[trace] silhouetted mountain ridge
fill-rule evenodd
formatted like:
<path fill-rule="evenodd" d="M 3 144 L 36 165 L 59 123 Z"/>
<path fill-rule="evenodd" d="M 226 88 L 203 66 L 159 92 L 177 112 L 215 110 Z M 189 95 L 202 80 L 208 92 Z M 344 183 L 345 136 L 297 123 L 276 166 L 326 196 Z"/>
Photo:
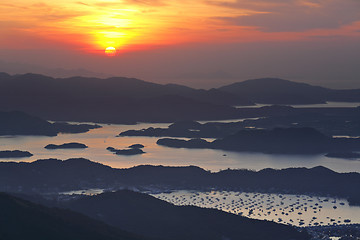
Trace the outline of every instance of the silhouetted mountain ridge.
<path fill-rule="evenodd" d="M 220 90 L 235 94 L 240 95 L 253 101 L 257 103 L 284 104 L 301 104 L 324 103 L 326 100 L 326 94 L 331 91 L 325 88 L 312 86 L 308 84 L 302 83 L 297 83 L 286 80 L 274 78 L 264 78 L 262 79 L 254 79 L 236 83 L 221 87 L 218 89 Z"/>
<path fill-rule="evenodd" d="M 138 121 L 144 121 L 148 122 L 157 121 L 167 122 L 179 119 L 216 119 L 237 117 L 237 110 L 220 104 L 230 105 L 234 100 L 239 104 L 252 104 L 247 100 L 237 96 L 230 97 L 231 94 L 204 90 L 198 90 L 190 88 L 175 88 L 171 86 L 156 84 L 132 78 L 126 78 L 116 77 L 105 79 L 77 77 L 60 79 L 52 78 L 36 74 L 25 74 L 10 77 L 0 78 L 0 110 L 15 110 L 24 111 L 47 119 L 65 121 L 83 121 L 121 123 L 134 123 Z"/>
<path fill-rule="evenodd" d="M 262 78 L 260 79 L 253 79 L 235 83 L 218 88 L 221 91 L 228 92 L 237 95 L 239 95 L 252 101 L 257 103 L 272 104 L 311 104 L 324 103 L 327 101 L 341 101 L 348 102 L 356 101 L 360 102 L 360 89 L 346 90 L 336 90 L 304 83 L 294 82 L 287 80 L 276 78 Z"/>
<path fill-rule="evenodd" d="M 300 104 L 309 103 L 317 103 L 334 100 L 343 101 L 360 101 L 360 90 L 335 90 L 279 79 L 266 79 L 250 80 L 215 89 L 206 90 L 171 84 L 164 85 L 152 83 L 133 78 L 115 77 L 105 79 L 81 77 L 63 78 L 53 78 L 37 74 L 27 74 L 10 76 L 6 74 L 0 74 L 0 110 L 11 111 L 15 110 L 22 111 L 48 119 L 62 121 L 87 121 L 109 123 L 162 122 L 172 122 L 180 120 L 207 120 L 240 118 L 250 114 L 246 111 L 232 108 L 233 105 L 251 105 L 255 102 L 260 103 Z M 263 110 L 248 110 L 258 116 Z"/>

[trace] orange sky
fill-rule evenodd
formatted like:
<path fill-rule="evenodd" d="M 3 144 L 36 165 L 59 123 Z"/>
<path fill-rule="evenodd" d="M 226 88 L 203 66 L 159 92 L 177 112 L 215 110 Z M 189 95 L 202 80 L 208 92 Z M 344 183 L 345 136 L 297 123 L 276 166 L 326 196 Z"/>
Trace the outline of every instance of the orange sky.
<path fill-rule="evenodd" d="M 58 77 L 79 75 L 85 76 L 127 76 L 160 83 L 176 83 L 199 87 L 214 87 L 246 79 L 266 77 L 275 77 L 332 87 L 360 87 L 360 0 L 155 0 L 0 0 L 0 72 L 4 71 L 12 74 L 32 72 Z"/>
<path fill-rule="evenodd" d="M 47 1 L 31 0 L 0 0 L 0 43 L 2 48 L 12 48 L 16 49 L 39 48 L 46 46 L 54 46 L 94 53 L 103 53 L 106 47 L 114 47 L 121 51 L 128 51 L 164 45 L 171 45 L 190 42 L 237 42 L 309 40 L 313 37 L 340 36 L 351 37 L 360 35 L 360 1 L 356 0 L 261 0 L 165 0 L 88 0 L 84 1 L 78 0 Z"/>

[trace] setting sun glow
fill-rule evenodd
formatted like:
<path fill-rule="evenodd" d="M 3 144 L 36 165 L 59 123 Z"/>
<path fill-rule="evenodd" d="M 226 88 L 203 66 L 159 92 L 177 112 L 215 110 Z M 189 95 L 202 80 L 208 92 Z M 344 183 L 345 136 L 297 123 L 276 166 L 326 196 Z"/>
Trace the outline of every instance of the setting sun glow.
<path fill-rule="evenodd" d="M 107 47 L 105 50 L 106 55 L 109 56 L 115 56 L 117 52 L 116 49 L 117 48 L 111 47 Z"/>
<path fill-rule="evenodd" d="M 221 43 L 226 42 L 283 41 L 295 41 L 313 37 L 321 38 L 340 35 L 359 36 L 360 21 L 356 21 L 358 15 L 357 11 L 348 13 L 352 16 L 332 22 L 326 16 L 332 16 L 334 6 L 329 3 L 340 0 L 324 1 L 299 0 L 295 1 L 276 1 L 272 3 L 265 1 L 233 0 L 200 1 L 160 0 L 149 1 L 113 0 L 91 0 L 85 1 L 65 0 L 56 2 L 32 0 L 1 0 L 0 7 L 1 20 L 0 25 L 0 45 L 8 47 L 18 48 L 24 46 L 22 39 L 27 39 L 27 46 L 48 43 L 53 43 L 86 52 L 103 54 L 103 50 L 111 46 L 116 50 L 105 50 L 107 55 L 113 55 L 119 47 L 124 51 L 138 50 L 160 46 L 188 43 L 209 42 Z M 346 4 L 340 2 L 344 12 L 356 9 L 356 5 L 350 1 Z M 304 19 L 304 15 L 308 18 L 313 18 L 316 26 L 309 25 Z M 293 9 L 295 16 L 288 16 L 288 9 Z M 329 14 L 319 14 L 326 10 Z M 298 29 L 293 27 L 288 26 L 298 26 Z"/>

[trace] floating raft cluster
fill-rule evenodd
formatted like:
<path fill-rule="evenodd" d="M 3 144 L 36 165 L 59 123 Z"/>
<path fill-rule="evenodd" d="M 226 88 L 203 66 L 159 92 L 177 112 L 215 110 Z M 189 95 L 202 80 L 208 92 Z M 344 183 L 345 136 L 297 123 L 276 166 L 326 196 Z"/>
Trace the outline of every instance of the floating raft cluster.
<path fill-rule="evenodd" d="M 176 205 L 190 205 L 209 208 L 213 208 L 255 219 L 267 220 L 297 226 L 308 226 L 335 225 L 353 223 L 360 223 L 360 207 L 349 207 L 347 200 L 303 195 L 275 194 L 228 192 L 224 191 L 201 192 L 176 191 L 177 192 L 154 194 L 152 195 L 162 200 L 167 201 Z"/>

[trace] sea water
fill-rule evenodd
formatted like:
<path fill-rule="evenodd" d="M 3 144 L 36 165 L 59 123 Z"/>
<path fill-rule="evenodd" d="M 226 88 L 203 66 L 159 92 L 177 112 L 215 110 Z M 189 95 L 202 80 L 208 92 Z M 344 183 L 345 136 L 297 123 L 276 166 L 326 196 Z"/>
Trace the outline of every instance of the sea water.
<path fill-rule="evenodd" d="M 74 134 L 60 134 L 54 137 L 40 136 L 6 136 L 0 137 L 0 150 L 21 150 L 30 152 L 35 155 L 29 158 L 14 159 L 16 158 L 2 159 L 0 161 L 23 161 L 30 162 L 40 159 L 56 158 L 63 160 L 71 158 L 84 158 L 117 168 L 127 168 L 140 165 L 188 166 L 193 165 L 198 166 L 207 170 L 216 171 L 227 169 L 245 169 L 260 170 L 266 168 L 272 168 L 279 169 L 293 167 L 307 167 L 324 166 L 338 172 L 360 172 L 360 161 L 335 158 L 327 158 L 323 154 L 313 155 L 290 155 L 237 152 L 208 149 L 184 149 L 170 148 L 157 145 L 156 142 L 159 138 L 155 137 L 118 137 L 117 135 L 121 132 L 132 129 L 141 129 L 151 127 L 166 127 L 170 124 L 154 124 L 143 123 L 135 125 L 102 125 L 104 128 L 94 129 L 86 133 Z M 143 149 L 146 153 L 141 155 L 127 156 L 116 155 L 105 149 L 108 147 L 113 147 L 119 149 L 127 148 L 128 146 L 137 143 L 142 144 L 146 147 Z M 43 148 L 48 144 L 62 144 L 70 142 L 79 142 L 87 145 L 88 149 L 64 149 L 50 150 Z"/>

